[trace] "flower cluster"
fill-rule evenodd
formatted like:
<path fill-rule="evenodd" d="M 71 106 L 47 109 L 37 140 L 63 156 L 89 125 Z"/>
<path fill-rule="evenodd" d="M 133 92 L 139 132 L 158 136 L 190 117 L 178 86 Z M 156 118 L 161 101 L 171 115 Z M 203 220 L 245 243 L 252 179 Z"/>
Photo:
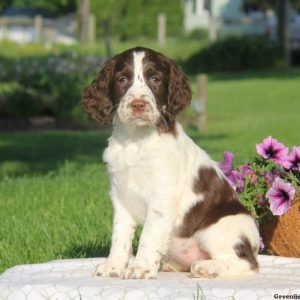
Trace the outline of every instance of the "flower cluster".
<path fill-rule="evenodd" d="M 220 163 L 220 167 L 228 179 L 233 188 L 240 194 L 241 201 L 245 204 L 250 211 L 256 214 L 257 219 L 260 223 L 266 217 L 272 215 L 282 215 L 286 213 L 291 206 L 296 193 L 300 186 L 300 146 L 292 148 L 290 154 L 288 148 L 273 137 L 269 136 L 262 141 L 262 143 L 256 145 L 257 155 L 253 161 L 235 168 L 233 164 L 233 154 L 230 152 L 224 152 L 224 160 Z"/>

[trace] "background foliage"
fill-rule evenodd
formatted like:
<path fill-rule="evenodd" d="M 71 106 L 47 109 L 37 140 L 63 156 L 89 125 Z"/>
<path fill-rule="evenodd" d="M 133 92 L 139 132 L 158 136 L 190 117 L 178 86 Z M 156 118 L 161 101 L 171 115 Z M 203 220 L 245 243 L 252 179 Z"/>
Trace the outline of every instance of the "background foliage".
<path fill-rule="evenodd" d="M 184 66 L 187 72 L 195 74 L 202 72 L 235 71 L 243 70 L 262 69 L 272 68 L 275 67 L 278 60 L 278 50 L 276 45 L 271 43 L 267 39 L 259 37 L 236 36 L 232 36 L 219 40 L 213 44 L 201 49 L 193 54 L 185 61 Z"/>
<path fill-rule="evenodd" d="M 3 10 L 7 7 L 11 6 L 20 7 L 32 7 L 41 8 L 49 10 L 55 14 L 56 15 L 61 15 L 66 13 L 75 11 L 79 2 L 79 0 L 53 0 L 49 1 L 45 0 L 1 0 L 0 5 L 0 12 Z"/>
<path fill-rule="evenodd" d="M 2 58 L 0 62 L 0 80 L 4 83 L 14 83 L 13 88 L 2 92 L 2 97 L 0 97 L 0 117 L 28 117 L 42 115 L 53 116 L 57 118 L 79 118 L 83 115 L 80 110 L 79 102 L 82 88 L 87 79 L 91 79 L 96 73 L 98 68 L 101 64 L 101 59 L 96 56 L 81 55 L 76 52 L 65 52 L 60 54 L 55 54 L 43 56 L 32 56 L 20 58 Z"/>
<path fill-rule="evenodd" d="M 245 0 L 244 3 L 244 7 L 245 9 L 249 8 L 251 9 L 255 8 L 258 9 L 263 10 L 263 11 L 271 8 L 273 9 L 276 7 L 278 0 Z M 290 3 L 293 4 L 296 9 L 300 10 L 300 0 L 290 0 Z"/>
<path fill-rule="evenodd" d="M 167 27 L 169 36 L 178 36 L 182 35 L 182 29 L 183 15 L 182 4 L 180 0 L 110 0 L 106 1 L 90 0 L 90 12 L 95 15 L 97 24 L 97 34 L 100 38 L 103 34 L 103 22 L 109 19 L 112 35 L 124 40 L 134 37 L 142 36 L 155 37 L 157 33 L 157 18 L 159 13 L 165 13 L 167 17 Z M 0 11 L 11 5 L 18 7 L 37 7 L 47 9 L 58 15 L 70 12 L 74 12 L 79 9 L 79 0 L 55 0 L 51 1 L 41 0 L 2 0 L 0 4 Z"/>
<path fill-rule="evenodd" d="M 84 87 L 91 82 L 101 67 L 104 60 L 105 54 L 104 45 L 100 43 L 90 46 L 79 46 L 65 47 L 57 45 L 50 49 L 45 48 L 41 45 L 28 45 L 20 46 L 9 43 L 3 43 L 0 49 L 0 117 L 19 118 L 24 118 L 40 116 L 49 116 L 59 119 L 72 119 L 87 120 L 87 115 L 80 108 L 81 93 Z M 125 42 L 120 43 L 117 39 L 113 39 L 113 54 L 138 45 L 143 45 L 161 51 L 179 61 L 183 61 L 192 53 L 206 43 L 193 39 L 185 39 L 184 44 L 182 39 L 169 39 L 166 46 L 163 48 L 158 46 L 155 40 L 145 39 L 140 38 Z"/>
<path fill-rule="evenodd" d="M 167 34 L 170 36 L 178 36 L 182 35 L 183 10 L 182 11 L 181 1 L 175 0 L 112 0 L 108 1 L 91 1 L 91 10 L 96 16 L 97 22 L 101 25 L 102 21 L 109 20 L 111 23 L 111 27 L 112 35 L 117 36 L 122 40 L 139 36 L 155 37 L 157 33 L 157 17 L 159 13 L 165 13 L 167 17 Z M 102 28 L 98 25 L 98 35 L 102 35 Z"/>

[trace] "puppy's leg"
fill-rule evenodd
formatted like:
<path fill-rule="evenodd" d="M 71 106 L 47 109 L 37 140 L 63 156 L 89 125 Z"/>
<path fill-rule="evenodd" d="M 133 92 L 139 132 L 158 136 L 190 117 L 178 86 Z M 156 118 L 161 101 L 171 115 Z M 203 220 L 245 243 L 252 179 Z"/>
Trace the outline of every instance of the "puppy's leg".
<path fill-rule="evenodd" d="M 108 277 L 119 277 L 124 270 L 127 266 L 131 254 L 132 248 L 132 242 L 136 226 L 136 223 L 130 214 L 127 209 L 122 206 L 117 199 L 114 199 L 114 214 L 113 227 L 112 244 L 109 256 L 105 263 L 101 264 L 96 267 L 95 274 L 96 275 Z"/>
<path fill-rule="evenodd" d="M 168 210 L 159 212 L 153 209 L 149 209 L 148 212 L 140 240 L 137 254 L 132 266 L 126 269 L 123 274 L 123 278 L 127 279 L 150 278 L 156 278 L 160 265 L 161 257 L 165 254 L 169 240 L 170 235 L 172 230 L 173 219 L 175 215 L 173 211 Z"/>
<path fill-rule="evenodd" d="M 257 229 L 253 221 L 250 216 L 242 215 L 235 215 L 222 218 L 216 224 L 212 225 L 203 231 L 197 234 L 199 239 L 209 253 L 212 260 L 197 261 L 192 264 L 191 269 L 192 275 L 196 277 L 205 277 L 209 278 L 220 277 L 230 277 L 244 275 L 253 274 L 258 272 L 258 265 L 257 258 L 259 241 L 259 237 Z"/>

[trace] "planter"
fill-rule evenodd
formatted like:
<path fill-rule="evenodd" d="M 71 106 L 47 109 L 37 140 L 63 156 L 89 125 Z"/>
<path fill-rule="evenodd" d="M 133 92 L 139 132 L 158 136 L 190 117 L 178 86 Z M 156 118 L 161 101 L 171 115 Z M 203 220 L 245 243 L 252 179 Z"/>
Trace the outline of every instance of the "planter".
<path fill-rule="evenodd" d="M 299 192 L 293 201 L 292 206 L 286 214 L 282 216 L 276 216 L 270 221 L 266 221 L 260 225 L 260 230 L 263 241 L 265 245 L 267 254 L 283 256 L 294 257 L 300 257 L 300 194 Z"/>

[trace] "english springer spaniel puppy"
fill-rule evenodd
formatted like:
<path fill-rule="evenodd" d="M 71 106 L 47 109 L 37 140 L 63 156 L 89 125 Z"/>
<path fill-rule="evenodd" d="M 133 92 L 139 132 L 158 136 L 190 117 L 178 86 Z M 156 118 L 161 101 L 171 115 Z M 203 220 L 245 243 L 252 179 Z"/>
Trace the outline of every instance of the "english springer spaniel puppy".
<path fill-rule="evenodd" d="M 126 278 L 156 278 L 159 270 L 166 271 L 190 271 L 193 276 L 210 278 L 236 276 L 258 272 L 257 256 L 259 245 L 259 234 L 253 218 L 239 200 L 237 195 L 216 163 L 186 135 L 180 124 L 176 122 L 176 116 L 191 102 L 191 92 L 187 78 L 179 68 L 176 62 L 150 49 L 138 47 L 117 55 L 108 61 L 93 82 L 83 90 L 82 108 L 99 122 L 106 125 L 113 124 L 113 131 L 103 157 L 107 164 L 111 183 L 110 194 L 114 210 L 112 245 L 109 256 L 105 263 L 98 265 L 95 271 L 95 275 Z M 131 264 L 128 263 L 132 252 L 132 242 L 137 224 L 144 224 L 137 253 Z"/>

